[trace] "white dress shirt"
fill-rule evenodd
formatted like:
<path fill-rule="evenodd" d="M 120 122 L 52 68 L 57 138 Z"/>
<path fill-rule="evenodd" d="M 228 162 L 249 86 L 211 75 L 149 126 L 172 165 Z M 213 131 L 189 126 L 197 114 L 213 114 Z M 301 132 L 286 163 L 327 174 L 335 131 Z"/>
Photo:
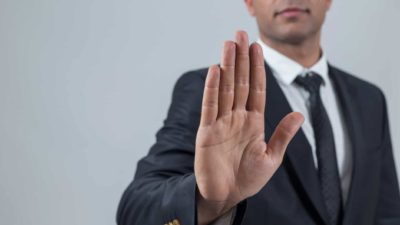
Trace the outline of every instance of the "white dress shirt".
<path fill-rule="evenodd" d="M 303 66 L 275 50 L 268 46 L 260 40 L 256 41 L 261 45 L 265 59 L 272 71 L 272 72 L 290 105 L 293 111 L 299 112 L 303 114 L 305 120 L 301 128 L 310 144 L 314 161 L 315 167 L 318 168 L 318 162 L 316 152 L 316 146 L 313 128 L 312 126 L 308 100 L 309 92 L 294 82 L 295 78 L 299 75 L 303 76 L 308 72 L 312 71 L 318 74 L 322 77 L 324 82 L 321 86 L 320 91 L 321 98 L 331 123 L 333 131 L 338 167 L 341 184 L 343 203 L 346 202 L 350 184 L 352 171 L 352 164 L 351 145 L 344 120 L 333 84 L 328 74 L 328 61 L 323 53 L 318 62 L 309 68 L 304 68 Z M 232 224 L 234 216 L 234 210 L 232 210 L 213 223 L 216 225 L 227 225 Z"/>

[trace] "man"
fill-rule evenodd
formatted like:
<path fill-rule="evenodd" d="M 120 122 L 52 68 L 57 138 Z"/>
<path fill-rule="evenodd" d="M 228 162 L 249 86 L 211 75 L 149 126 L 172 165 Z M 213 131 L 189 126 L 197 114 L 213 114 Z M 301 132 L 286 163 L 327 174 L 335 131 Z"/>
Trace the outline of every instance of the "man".
<path fill-rule="evenodd" d="M 381 91 L 373 85 L 352 76 L 328 64 L 320 45 L 321 29 L 325 16 L 331 4 L 331 0 L 245 0 L 249 13 L 256 18 L 260 33 L 260 41 L 249 46 L 247 34 L 242 31 L 237 33 L 235 42 L 229 41 L 225 42 L 220 65 L 211 66 L 208 70 L 192 71 L 182 76 L 175 86 L 172 102 L 165 124 L 157 134 L 157 141 L 147 156 L 139 161 L 135 178 L 123 195 L 117 217 L 118 224 L 181 224 L 185 225 L 204 224 L 239 224 L 260 225 L 264 224 L 351 225 L 400 225 L 400 197 L 390 138 L 385 100 Z"/>

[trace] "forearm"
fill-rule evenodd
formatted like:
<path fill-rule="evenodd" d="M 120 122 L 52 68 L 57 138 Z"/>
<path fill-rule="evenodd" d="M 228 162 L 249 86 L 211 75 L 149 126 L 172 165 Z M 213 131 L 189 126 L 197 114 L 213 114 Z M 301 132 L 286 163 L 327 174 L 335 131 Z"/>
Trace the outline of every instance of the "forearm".
<path fill-rule="evenodd" d="M 174 220 L 178 220 L 182 224 L 195 225 L 195 180 L 193 174 L 186 174 L 188 175 L 176 176 L 165 179 L 159 179 L 162 177 L 153 177 L 139 178 L 132 182 L 126 190 L 122 198 L 118 209 L 117 218 L 118 225 L 145 224 L 153 225 L 160 224 L 167 224 Z"/>

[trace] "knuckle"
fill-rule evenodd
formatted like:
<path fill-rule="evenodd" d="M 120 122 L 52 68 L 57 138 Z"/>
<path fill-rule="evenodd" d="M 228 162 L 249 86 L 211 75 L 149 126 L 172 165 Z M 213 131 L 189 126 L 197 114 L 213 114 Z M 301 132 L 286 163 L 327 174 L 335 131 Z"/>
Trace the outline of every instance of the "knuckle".
<path fill-rule="evenodd" d="M 265 92 L 265 91 L 264 87 L 260 85 L 255 85 L 257 86 L 253 86 L 252 91 L 257 94 L 264 94 Z"/>
<path fill-rule="evenodd" d="M 237 58 L 241 60 L 250 60 L 250 58 L 248 52 L 240 52 L 237 54 Z"/>
<path fill-rule="evenodd" d="M 207 100 L 209 101 L 204 101 L 203 106 L 205 108 L 213 108 L 217 107 L 217 101 L 211 100 Z"/>
<path fill-rule="evenodd" d="M 234 86 L 234 85 L 230 83 L 225 83 L 227 84 L 222 84 L 219 89 L 220 89 L 221 92 L 230 93 L 232 92 L 233 94 Z"/>
<path fill-rule="evenodd" d="M 245 78 L 243 77 L 245 76 L 239 76 L 239 78 L 235 80 L 235 85 L 239 86 L 243 86 L 245 87 L 249 86 L 249 80 Z"/>
<path fill-rule="evenodd" d="M 224 71 L 233 71 L 235 69 L 235 65 L 234 65 L 225 64 L 221 66 L 221 69 Z"/>

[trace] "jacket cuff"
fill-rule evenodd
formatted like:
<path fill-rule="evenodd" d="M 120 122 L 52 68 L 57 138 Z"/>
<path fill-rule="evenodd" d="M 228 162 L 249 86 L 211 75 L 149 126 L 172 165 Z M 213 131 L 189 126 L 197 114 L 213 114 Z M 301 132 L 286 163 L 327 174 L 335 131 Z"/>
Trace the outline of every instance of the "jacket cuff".
<path fill-rule="evenodd" d="M 183 225 L 197 225 L 196 210 L 196 204 L 195 200 L 196 192 L 196 182 L 194 174 L 188 174 L 186 175 L 172 178 L 167 181 L 167 189 L 164 193 L 161 204 L 161 208 L 163 216 L 164 224 Z"/>

